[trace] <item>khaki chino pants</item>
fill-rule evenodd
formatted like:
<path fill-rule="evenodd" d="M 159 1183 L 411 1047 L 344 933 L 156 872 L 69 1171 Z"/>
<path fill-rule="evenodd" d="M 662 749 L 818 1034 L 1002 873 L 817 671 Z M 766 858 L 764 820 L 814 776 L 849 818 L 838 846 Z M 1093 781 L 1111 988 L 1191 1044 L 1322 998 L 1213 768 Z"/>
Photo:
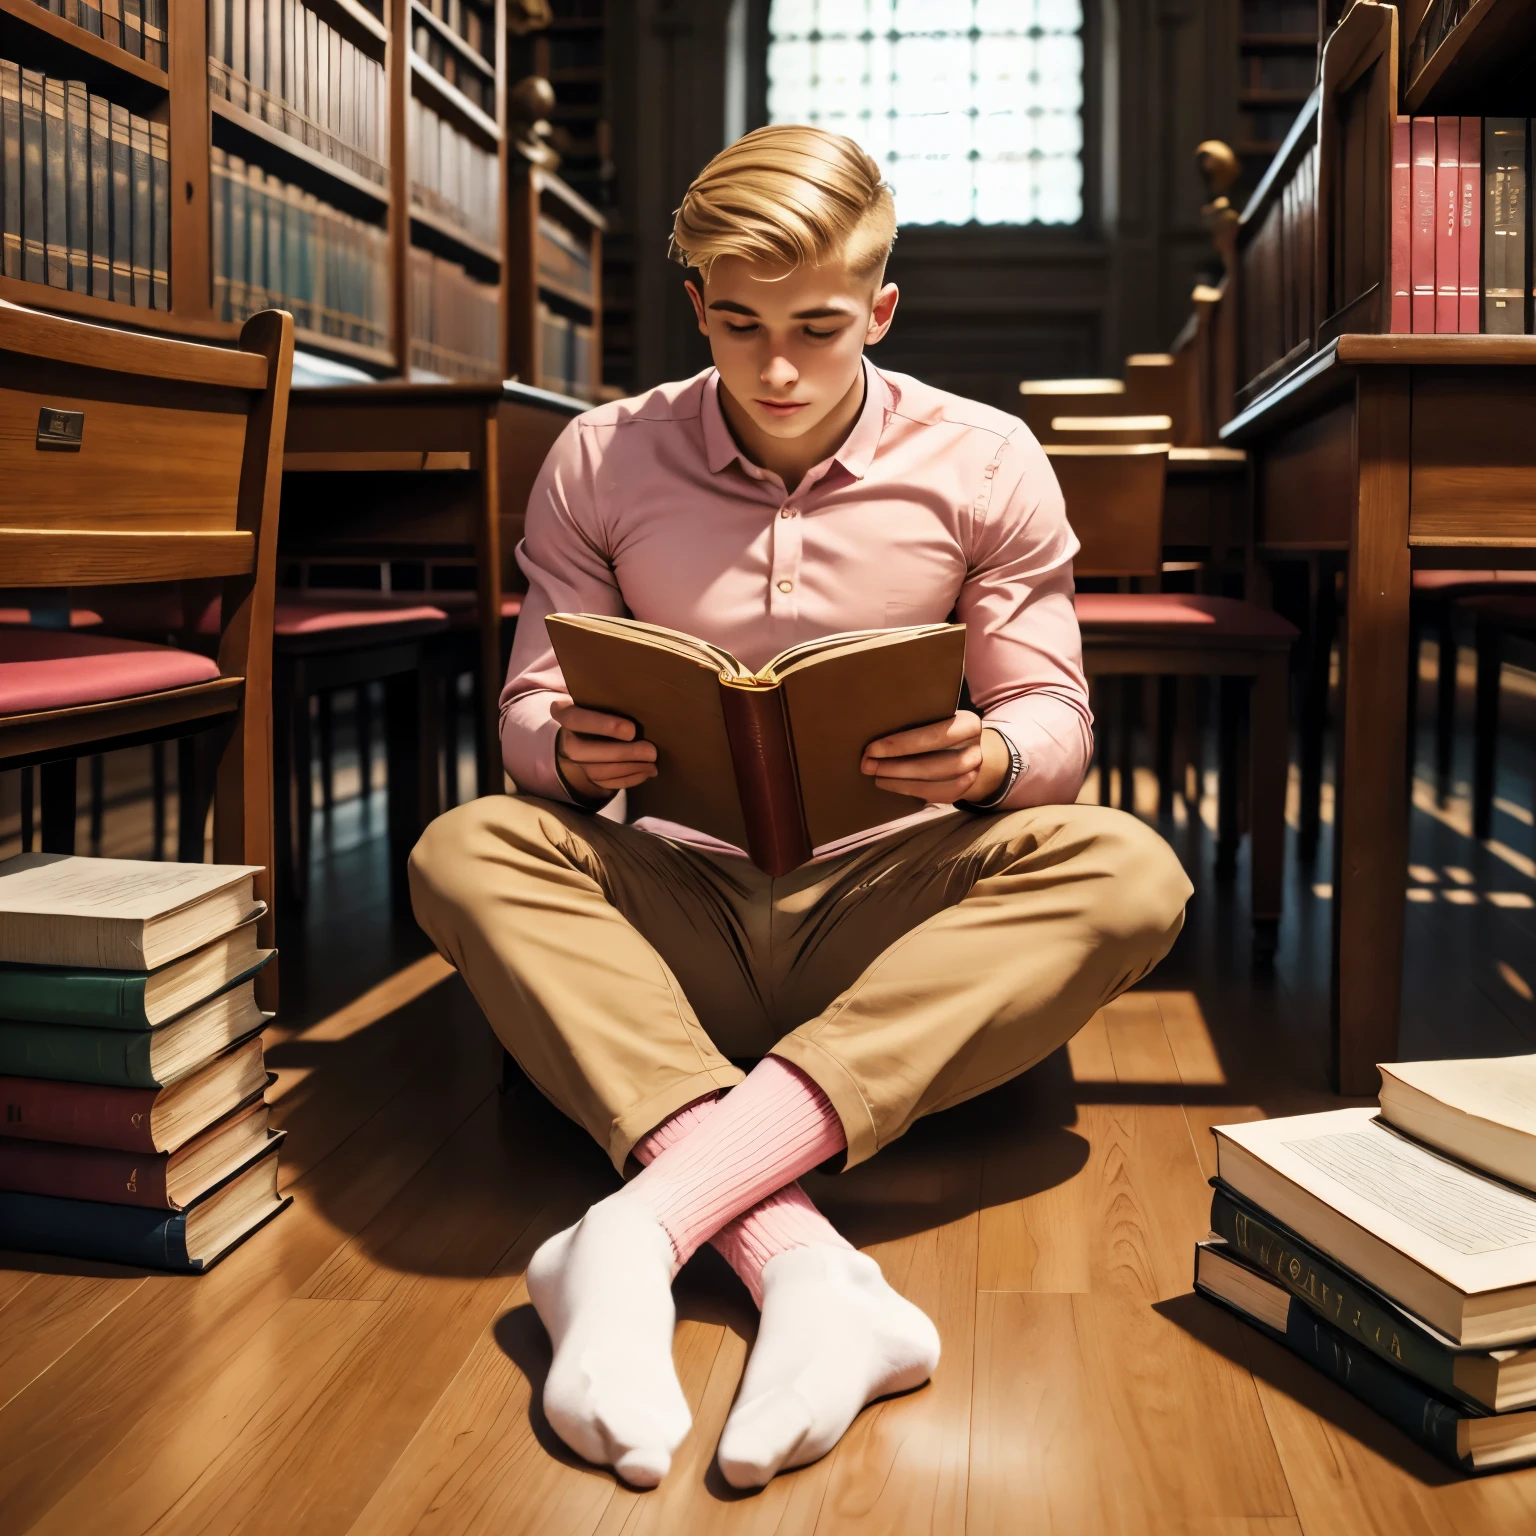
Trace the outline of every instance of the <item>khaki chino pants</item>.
<path fill-rule="evenodd" d="M 634 1141 L 682 1106 L 743 1078 L 733 1059 L 775 1054 L 804 1070 L 826 1092 L 845 1128 L 849 1167 L 901 1136 L 916 1118 L 962 1101 L 1025 1070 L 1069 1039 L 1102 1005 L 1146 975 L 1173 944 L 1192 888 L 1170 847 L 1130 815 L 1094 805 L 1051 806 L 990 815 L 948 812 L 774 880 L 742 858 L 709 854 L 561 804 L 526 796 L 495 795 L 455 808 L 430 825 L 410 859 L 411 892 L 417 917 L 442 954 L 460 971 L 501 1041 L 540 1090 L 600 1143 L 622 1173 Z"/>

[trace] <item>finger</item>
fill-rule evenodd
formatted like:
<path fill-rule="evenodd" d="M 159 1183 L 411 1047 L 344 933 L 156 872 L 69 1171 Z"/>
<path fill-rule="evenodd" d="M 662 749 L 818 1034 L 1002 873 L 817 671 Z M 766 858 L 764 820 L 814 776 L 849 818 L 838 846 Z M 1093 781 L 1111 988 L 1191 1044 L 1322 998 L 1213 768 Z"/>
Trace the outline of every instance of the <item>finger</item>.
<path fill-rule="evenodd" d="M 558 750 L 560 756 L 583 764 L 608 762 L 653 763 L 656 759 L 656 746 L 649 741 L 620 741 L 598 736 L 588 736 L 566 731 L 561 734 Z"/>
<path fill-rule="evenodd" d="M 638 733 L 635 723 L 627 718 L 585 708 L 567 700 L 554 703 L 551 708 L 552 717 L 566 730 L 576 733 L 625 741 L 633 741 Z"/>
<path fill-rule="evenodd" d="M 983 764 L 983 754 L 978 744 L 956 751 L 935 752 L 885 760 L 866 758 L 861 766 L 863 771 L 877 777 L 931 781 L 936 781 L 978 771 Z"/>
<path fill-rule="evenodd" d="M 951 803 L 964 797 L 976 779 L 976 773 L 968 773 L 951 779 L 932 781 L 918 781 L 880 776 L 875 779 L 876 786 L 889 792 L 933 803 Z"/>
<path fill-rule="evenodd" d="M 616 790 L 631 787 L 657 776 L 657 771 L 653 768 L 646 768 L 617 772 L 611 768 L 588 772 L 587 777 L 595 784 L 605 790 Z"/>
<path fill-rule="evenodd" d="M 866 749 L 866 754 L 877 759 L 888 759 L 960 747 L 980 739 L 981 723 L 979 718 L 970 712 L 961 712 L 949 720 L 911 729 L 871 742 Z"/>

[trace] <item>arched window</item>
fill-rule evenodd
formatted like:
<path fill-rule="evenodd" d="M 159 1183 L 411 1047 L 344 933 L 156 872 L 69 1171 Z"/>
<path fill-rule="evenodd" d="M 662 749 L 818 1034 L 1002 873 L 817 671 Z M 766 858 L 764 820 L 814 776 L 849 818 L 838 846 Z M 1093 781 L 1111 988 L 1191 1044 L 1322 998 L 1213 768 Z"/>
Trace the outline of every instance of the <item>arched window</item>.
<path fill-rule="evenodd" d="M 815 124 L 854 137 L 886 168 L 901 224 L 1076 224 L 1083 214 L 1083 0 L 772 0 L 769 15 L 769 122 Z"/>

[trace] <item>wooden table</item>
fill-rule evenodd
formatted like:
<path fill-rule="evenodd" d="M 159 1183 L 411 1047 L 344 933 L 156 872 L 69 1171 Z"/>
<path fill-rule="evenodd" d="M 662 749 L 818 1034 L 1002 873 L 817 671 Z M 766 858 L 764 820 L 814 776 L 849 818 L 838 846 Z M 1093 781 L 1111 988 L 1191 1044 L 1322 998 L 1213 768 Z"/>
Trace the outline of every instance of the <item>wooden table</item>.
<path fill-rule="evenodd" d="M 1231 550 L 1242 550 L 1246 541 L 1247 476 L 1248 454 L 1234 447 L 1174 447 L 1168 452 L 1164 512 L 1164 545 L 1166 558 L 1209 560 L 1221 566 Z"/>
<path fill-rule="evenodd" d="M 1346 559 L 1346 623 L 1341 644 L 1341 702 L 1334 826 L 1332 1011 L 1334 1072 L 1341 1092 L 1365 1095 L 1378 1091 L 1376 1064 L 1396 1055 L 1401 1000 L 1408 823 L 1407 741 L 1411 575 L 1414 566 L 1479 568 L 1536 563 L 1536 337 L 1345 335 L 1333 341 L 1222 428 L 1223 441 L 1247 448 L 1253 461 L 1251 527 L 1257 575 L 1265 557 L 1337 551 Z"/>
<path fill-rule="evenodd" d="M 473 605 L 473 661 L 479 676 L 476 740 L 479 793 L 501 788 L 502 772 L 497 725 L 497 700 L 504 664 L 502 634 L 504 600 L 518 583 L 511 555 L 520 536 L 528 494 L 549 447 L 570 418 L 586 408 L 583 403 L 511 382 L 439 383 L 386 382 L 296 389 L 292 392 L 285 457 L 279 558 L 346 558 L 361 562 L 453 560 L 473 569 L 473 590 L 422 589 L 390 594 L 448 607 Z"/>

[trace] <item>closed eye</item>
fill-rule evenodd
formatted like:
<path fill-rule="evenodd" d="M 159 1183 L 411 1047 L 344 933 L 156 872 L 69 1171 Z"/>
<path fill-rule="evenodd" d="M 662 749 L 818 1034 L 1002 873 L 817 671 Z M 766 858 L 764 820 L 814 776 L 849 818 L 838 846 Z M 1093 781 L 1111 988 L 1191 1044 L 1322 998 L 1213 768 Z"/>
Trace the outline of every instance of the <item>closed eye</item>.
<path fill-rule="evenodd" d="M 759 328 L 756 323 L 736 324 L 725 322 L 725 327 L 731 334 L 746 335 Z"/>

